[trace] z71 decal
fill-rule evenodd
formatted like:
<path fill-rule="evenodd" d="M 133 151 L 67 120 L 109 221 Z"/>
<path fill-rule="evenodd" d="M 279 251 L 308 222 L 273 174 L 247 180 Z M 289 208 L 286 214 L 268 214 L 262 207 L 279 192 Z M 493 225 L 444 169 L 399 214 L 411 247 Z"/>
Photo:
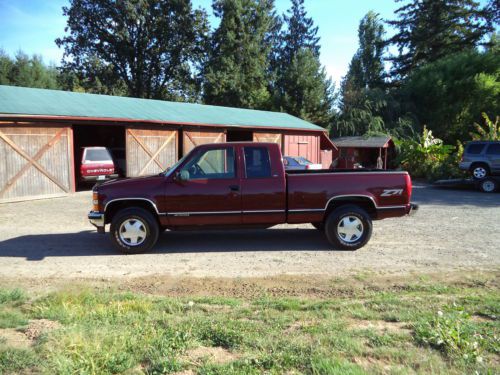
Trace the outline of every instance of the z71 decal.
<path fill-rule="evenodd" d="M 402 195 L 403 191 L 403 189 L 385 189 L 381 195 L 383 197 L 395 196 Z"/>

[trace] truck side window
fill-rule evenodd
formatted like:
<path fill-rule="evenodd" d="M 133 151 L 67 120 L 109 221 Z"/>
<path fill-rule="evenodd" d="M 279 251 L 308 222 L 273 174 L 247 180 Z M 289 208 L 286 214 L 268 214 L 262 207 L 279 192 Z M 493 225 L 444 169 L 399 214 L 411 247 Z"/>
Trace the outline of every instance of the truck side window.
<path fill-rule="evenodd" d="M 235 161 L 233 148 L 226 148 L 214 149 L 208 150 L 197 155 L 181 169 L 189 172 L 189 179 L 226 179 L 235 178 Z"/>
<path fill-rule="evenodd" d="M 262 178 L 271 177 L 271 167 L 269 153 L 267 148 L 263 147 L 245 147 L 244 150 L 245 161 L 246 177 L 249 178 Z"/>

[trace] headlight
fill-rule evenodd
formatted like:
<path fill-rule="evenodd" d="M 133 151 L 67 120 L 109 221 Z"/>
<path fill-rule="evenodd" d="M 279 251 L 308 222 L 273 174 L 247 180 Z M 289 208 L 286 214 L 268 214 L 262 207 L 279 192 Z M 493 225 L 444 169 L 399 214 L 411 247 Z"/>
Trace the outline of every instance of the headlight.
<path fill-rule="evenodd" d="M 98 192 L 94 191 L 93 193 L 93 197 L 92 204 L 93 204 L 92 211 L 99 212 L 99 196 Z"/>

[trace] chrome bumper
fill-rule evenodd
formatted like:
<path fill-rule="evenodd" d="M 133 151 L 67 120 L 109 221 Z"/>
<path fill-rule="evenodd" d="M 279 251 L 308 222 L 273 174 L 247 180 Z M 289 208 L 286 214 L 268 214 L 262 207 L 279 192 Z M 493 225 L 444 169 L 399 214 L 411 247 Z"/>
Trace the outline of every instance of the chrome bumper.
<path fill-rule="evenodd" d="M 92 211 L 88 213 L 88 218 L 90 222 L 90 223 L 96 227 L 99 233 L 104 233 L 105 227 L 105 222 L 104 213 L 97 212 L 93 211 Z"/>

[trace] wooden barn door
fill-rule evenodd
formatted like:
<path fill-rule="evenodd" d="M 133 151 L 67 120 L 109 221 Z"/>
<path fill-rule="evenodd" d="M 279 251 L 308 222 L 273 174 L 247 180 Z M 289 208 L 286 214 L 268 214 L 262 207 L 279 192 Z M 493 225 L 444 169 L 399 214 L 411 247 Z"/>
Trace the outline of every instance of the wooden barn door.
<path fill-rule="evenodd" d="M 132 177 L 148 175 L 160 173 L 168 167 L 172 166 L 177 160 L 177 136 L 178 132 L 175 130 L 153 129 L 142 129 L 126 128 L 126 154 L 127 176 Z"/>
<path fill-rule="evenodd" d="M 74 191 L 74 175 L 72 159 L 72 132 L 70 127 L 44 127 L 0 126 L 0 201 L 11 201 L 23 198 L 60 195 Z"/>
<path fill-rule="evenodd" d="M 314 163 L 321 163 L 320 156 L 320 135 L 285 135 L 284 144 L 284 156 L 301 156 L 305 158 Z"/>
<path fill-rule="evenodd" d="M 216 143 L 221 143 L 226 142 L 226 133 L 219 131 L 218 132 L 212 131 L 186 131 L 186 129 L 183 133 L 183 155 L 185 155 L 191 151 L 195 147 L 199 145 L 205 144 Z"/>
<path fill-rule="evenodd" d="M 281 149 L 282 145 L 282 136 L 281 134 L 273 133 L 260 133 L 254 132 L 253 137 L 253 141 L 256 142 L 260 142 L 277 143 L 280 147 Z"/>

